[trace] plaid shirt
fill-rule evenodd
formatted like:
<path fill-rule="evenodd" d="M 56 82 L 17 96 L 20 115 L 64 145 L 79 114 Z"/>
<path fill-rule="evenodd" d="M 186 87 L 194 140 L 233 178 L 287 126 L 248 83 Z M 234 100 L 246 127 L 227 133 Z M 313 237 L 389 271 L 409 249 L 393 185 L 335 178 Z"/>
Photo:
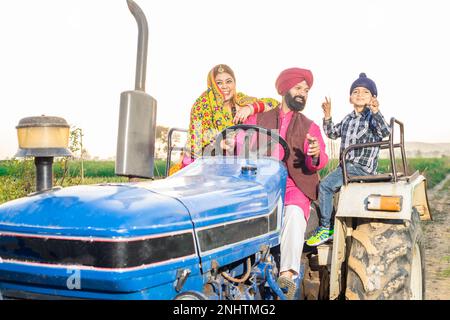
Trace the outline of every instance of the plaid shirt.
<path fill-rule="evenodd" d="M 347 115 L 341 122 L 336 125 L 333 124 L 332 119 L 324 120 L 323 125 L 324 131 L 328 138 L 333 139 L 341 138 L 340 155 L 341 159 L 343 150 L 351 145 L 363 143 L 379 142 L 390 134 L 390 128 L 380 112 L 373 114 L 369 108 L 365 108 L 362 113 L 358 114 L 354 111 Z M 351 150 L 347 155 L 347 160 L 359 165 L 369 174 L 375 174 L 378 164 L 379 147 L 366 147 Z"/>

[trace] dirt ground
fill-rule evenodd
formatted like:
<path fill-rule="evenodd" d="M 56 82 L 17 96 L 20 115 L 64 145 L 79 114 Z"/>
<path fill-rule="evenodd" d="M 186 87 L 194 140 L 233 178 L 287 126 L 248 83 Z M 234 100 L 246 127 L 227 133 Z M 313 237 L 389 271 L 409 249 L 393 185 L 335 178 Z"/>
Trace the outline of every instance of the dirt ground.
<path fill-rule="evenodd" d="M 428 221 L 423 224 L 426 267 L 426 300 L 450 300 L 450 175 L 443 181 L 428 193 L 429 200 L 433 221 Z"/>

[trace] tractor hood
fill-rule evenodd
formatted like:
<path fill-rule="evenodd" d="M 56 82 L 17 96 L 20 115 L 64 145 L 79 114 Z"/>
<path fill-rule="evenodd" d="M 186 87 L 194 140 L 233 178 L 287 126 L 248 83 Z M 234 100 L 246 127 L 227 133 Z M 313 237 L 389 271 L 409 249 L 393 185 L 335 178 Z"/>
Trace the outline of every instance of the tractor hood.
<path fill-rule="evenodd" d="M 286 169 L 273 159 L 261 159 L 254 165 L 257 169 L 256 174 L 243 174 L 241 169 L 249 164 L 243 159 L 238 159 L 231 163 L 217 158 L 209 159 L 200 159 L 171 177 L 158 181 L 138 183 L 93 185 L 62 188 L 11 201 L 0 206 L 0 232 L 22 233 L 39 235 L 118 238 L 149 236 L 160 234 L 187 231 L 192 231 L 193 227 L 201 228 L 205 226 L 265 213 L 274 208 L 284 192 Z"/>
<path fill-rule="evenodd" d="M 67 284 L 66 268 L 83 269 L 83 288 L 88 291 L 139 292 L 147 288 L 154 298 L 161 292 L 155 288 L 166 283 L 172 283 L 179 269 L 187 268 L 192 271 L 189 282 L 200 276 L 200 258 L 204 269 L 209 271 L 213 260 L 225 265 L 253 254 L 263 245 L 273 246 L 279 242 L 278 236 L 281 226 L 281 216 L 287 173 L 285 166 L 279 161 L 271 159 L 259 159 L 252 164 L 243 159 L 230 160 L 216 158 L 212 159 L 200 159 L 167 179 L 149 182 L 68 187 L 38 194 L 6 203 L 0 206 L 0 267 L 3 286 L 15 283 L 63 288 Z M 65 290 L 64 295 L 73 293 Z"/>
<path fill-rule="evenodd" d="M 284 164 L 277 160 L 269 158 L 260 158 L 252 161 L 240 158 L 213 157 L 198 159 L 193 163 L 169 178 L 155 182 L 138 184 L 138 186 L 159 194 L 176 198 L 188 209 L 193 223 L 201 257 L 229 249 L 238 250 L 245 256 L 247 250 L 255 250 L 249 244 L 253 242 L 256 246 L 260 245 L 259 240 L 263 241 L 267 244 L 277 242 L 275 233 L 281 229 L 281 220 L 287 173 Z"/>
<path fill-rule="evenodd" d="M 284 191 L 285 181 L 287 174 L 283 164 L 278 161 L 269 158 L 265 159 L 259 159 L 252 163 L 244 159 L 234 159 L 213 157 L 199 159 L 176 174 L 166 179 L 147 183 L 141 183 L 136 185 L 159 194 L 175 198 L 182 202 L 189 211 L 196 228 L 200 228 L 210 225 L 237 220 L 260 214 L 274 208 Z M 256 168 L 254 173 L 243 173 L 241 169 L 250 167 Z"/>
<path fill-rule="evenodd" d="M 155 193 L 145 189 L 133 187 L 133 185 L 94 185 L 70 187 L 24 198 L 9 202 L 0 206 L 0 232 L 18 232 L 27 234 L 99 237 L 105 237 L 109 238 L 143 236 L 193 229 L 187 209 L 178 201 L 170 197 Z"/>
<path fill-rule="evenodd" d="M 74 265 L 97 270 L 131 270 L 148 266 L 153 266 L 170 261 L 197 257 L 195 246 L 192 223 L 188 211 L 180 202 L 173 198 L 129 185 L 97 185 L 73 187 L 47 192 L 10 202 L 0 206 L 0 256 L 4 261 L 43 265 L 62 266 Z"/>

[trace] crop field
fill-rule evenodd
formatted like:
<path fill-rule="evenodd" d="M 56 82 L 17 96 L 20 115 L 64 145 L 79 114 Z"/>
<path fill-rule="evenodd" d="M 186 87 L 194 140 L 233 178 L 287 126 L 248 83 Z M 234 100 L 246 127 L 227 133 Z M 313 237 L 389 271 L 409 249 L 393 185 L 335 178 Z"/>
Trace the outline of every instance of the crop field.
<path fill-rule="evenodd" d="M 62 161 L 60 162 L 55 162 L 53 170 L 54 174 L 54 185 L 63 187 L 82 184 L 92 184 L 114 182 L 128 182 L 129 178 L 116 176 L 114 170 L 114 161 L 84 161 L 83 164 L 84 179 L 81 178 L 81 161 L 69 161 L 66 163 Z M 0 161 L 0 203 L 22 197 L 34 191 L 35 178 L 34 173 L 34 164 L 32 160 L 25 161 L 13 160 Z M 430 189 L 444 179 L 447 174 L 450 174 L 450 158 L 413 158 L 408 160 L 408 170 L 410 174 L 417 170 L 426 176 L 428 183 Z M 165 172 L 165 160 L 156 160 L 154 173 L 155 177 L 163 177 Z M 380 159 L 378 172 L 390 172 L 390 162 L 386 159 Z M 323 177 L 337 166 L 337 160 L 331 160 L 327 166 L 319 173 Z"/>
<path fill-rule="evenodd" d="M 411 158 L 407 160 L 408 169 L 407 169 L 409 174 L 413 173 L 417 170 L 427 178 L 427 184 L 428 188 L 432 188 L 440 182 L 445 178 L 447 174 L 450 174 L 450 158 L 444 157 L 442 158 Z M 389 159 L 379 159 L 378 170 L 376 170 L 380 173 L 386 173 L 391 172 L 391 167 Z M 323 178 L 338 165 L 338 160 L 330 160 L 327 166 L 320 172 L 320 176 Z M 400 165 L 400 161 L 397 161 L 397 172 L 403 171 L 403 169 Z"/>
<path fill-rule="evenodd" d="M 83 161 L 84 177 L 81 177 L 81 161 L 68 161 L 67 167 L 64 162 L 55 162 L 53 168 L 54 182 L 54 186 L 61 186 L 65 187 L 75 185 L 120 182 L 129 182 L 129 178 L 124 177 L 115 176 L 115 165 L 113 161 Z M 23 161 L 15 160 L 0 161 L 0 203 L 22 197 L 35 191 L 35 168 L 32 160 Z M 154 171 L 155 177 L 162 177 L 165 172 L 165 161 L 157 160 L 155 163 L 155 169 Z"/>

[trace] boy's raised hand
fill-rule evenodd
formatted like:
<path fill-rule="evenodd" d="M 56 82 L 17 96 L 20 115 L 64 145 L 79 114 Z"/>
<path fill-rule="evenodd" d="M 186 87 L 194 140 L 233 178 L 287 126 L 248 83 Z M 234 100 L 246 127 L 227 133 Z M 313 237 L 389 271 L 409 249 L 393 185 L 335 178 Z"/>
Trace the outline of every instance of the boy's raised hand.
<path fill-rule="evenodd" d="M 324 112 L 324 116 L 325 120 L 327 120 L 331 118 L 331 98 L 329 98 L 325 97 L 325 101 L 322 104 L 322 108 Z"/>
<path fill-rule="evenodd" d="M 374 114 L 378 113 L 379 109 L 379 103 L 375 95 L 371 100 L 369 106 L 373 114 L 374 112 Z"/>

